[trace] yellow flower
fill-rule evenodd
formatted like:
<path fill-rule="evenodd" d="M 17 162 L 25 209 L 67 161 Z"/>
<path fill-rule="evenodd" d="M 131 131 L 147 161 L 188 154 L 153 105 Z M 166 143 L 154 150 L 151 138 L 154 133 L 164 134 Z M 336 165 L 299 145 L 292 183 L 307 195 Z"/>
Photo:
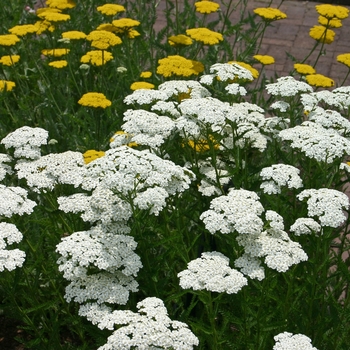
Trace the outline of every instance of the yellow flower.
<path fill-rule="evenodd" d="M 62 12 L 61 10 L 57 8 L 43 7 L 42 8 L 38 8 L 36 11 L 37 16 L 38 15 L 41 14 L 45 12 L 57 13 L 61 13 Z"/>
<path fill-rule="evenodd" d="M 66 14 L 52 12 L 46 11 L 39 14 L 38 15 L 39 18 L 46 20 L 50 22 L 61 22 L 69 20 L 71 18 L 70 15 Z"/>
<path fill-rule="evenodd" d="M 194 4 L 196 8 L 196 11 L 201 13 L 204 14 L 208 14 L 214 12 L 215 12 L 219 9 L 220 5 L 217 3 L 210 1 L 206 1 L 202 0 L 204 1 L 197 2 Z"/>
<path fill-rule="evenodd" d="M 201 152 L 200 153 L 210 150 L 210 146 L 209 141 L 203 138 L 195 141 L 193 140 L 188 140 L 188 145 L 197 152 Z M 213 144 L 215 150 L 218 150 L 220 146 L 219 145 L 215 140 L 213 136 L 211 135 L 209 135 L 210 143 Z"/>
<path fill-rule="evenodd" d="M 312 38 L 316 40 L 316 41 L 323 42 L 326 44 L 330 44 L 334 41 L 335 33 L 334 31 L 323 26 L 317 25 L 315 25 L 315 26 L 311 28 L 309 34 Z"/>
<path fill-rule="evenodd" d="M 311 66 L 307 64 L 302 64 L 296 63 L 295 65 L 294 63 L 294 68 L 299 74 L 306 75 L 311 75 L 316 73 L 316 70 Z"/>
<path fill-rule="evenodd" d="M 93 65 L 97 66 L 101 66 L 105 64 L 107 62 L 113 59 L 113 55 L 110 52 L 102 50 L 94 50 L 88 52 L 83 56 L 81 58 L 80 62 L 85 63 L 90 63 Z"/>
<path fill-rule="evenodd" d="M 62 38 L 73 40 L 85 39 L 86 38 L 86 34 L 80 31 L 67 31 L 62 33 Z"/>
<path fill-rule="evenodd" d="M 60 57 L 69 53 L 70 49 L 62 48 L 57 48 L 55 49 L 45 49 L 41 51 L 42 54 L 46 56 Z"/>
<path fill-rule="evenodd" d="M 239 65 L 244 68 L 248 70 L 252 73 L 253 78 L 255 79 L 259 77 L 259 72 L 254 68 L 250 65 L 244 62 L 232 61 L 227 62 L 231 64 L 233 64 L 234 63 Z"/>
<path fill-rule="evenodd" d="M 339 19 L 344 19 L 348 17 L 349 13 L 349 9 L 346 8 L 342 6 L 339 6 L 327 4 L 322 4 L 320 5 L 316 5 L 316 10 L 319 14 L 328 19 L 338 18 Z"/>
<path fill-rule="evenodd" d="M 85 164 L 88 164 L 94 160 L 104 156 L 105 154 L 105 152 L 104 151 L 88 150 L 83 155 L 84 160 Z"/>
<path fill-rule="evenodd" d="M 265 8 L 258 8 L 254 9 L 254 13 L 261 17 L 265 20 L 270 21 L 278 20 L 287 18 L 287 15 L 278 9 L 276 8 L 269 7 Z"/>
<path fill-rule="evenodd" d="M 67 9 L 74 8 L 76 5 L 74 1 L 70 0 L 46 0 L 46 5 L 50 7 L 51 8 L 55 8 L 63 10 L 63 9 Z"/>
<path fill-rule="evenodd" d="M 111 101 L 107 99 L 105 95 L 101 93 L 94 92 L 90 92 L 83 95 L 78 102 L 80 105 L 85 106 L 97 108 L 99 107 L 104 108 L 111 106 Z"/>
<path fill-rule="evenodd" d="M 60 69 L 58 68 L 61 68 L 66 67 L 68 64 L 69 63 L 65 60 L 60 60 L 56 61 L 53 61 L 48 64 L 48 65 L 52 67 Z"/>
<path fill-rule="evenodd" d="M 150 78 L 152 76 L 152 72 L 148 71 L 143 71 L 145 72 L 141 72 L 140 77 L 143 78 Z"/>
<path fill-rule="evenodd" d="M 200 28 L 196 28 L 188 29 L 186 30 L 186 34 L 190 36 L 194 40 L 202 42 L 203 44 L 212 45 L 218 44 L 219 42 L 223 40 L 223 38 L 222 34 L 214 31 L 212 31 L 204 27 Z"/>
<path fill-rule="evenodd" d="M 19 61 L 20 57 L 19 55 L 5 55 L 7 56 L 2 56 L 0 59 L 0 63 L 7 66 L 11 66 Z"/>
<path fill-rule="evenodd" d="M 3 34 L 5 35 L 0 35 L 0 45 L 5 46 L 12 46 L 16 44 L 16 43 L 20 41 L 20 39 L 17 35 L 13 34 Z"/>
<path fill-rule="evenodd" d="M 129 29 L 127 32 L 127 34 L 128 38 L 133 39 L 136 37 L 141 35 L 137 30 L 133 29 Z"/>
<path fill-rule="evenodd" d="M 44 20 L 42 21 L 38 21 L 34 24 L 37 29 L 36 32 L 36 34 L 40 35 L 41 34 L 47 30 L 51 32 L 53 32 L 55 29 L 54 25 L 51 24 L 51 22 Z"/>
<path fill-rule="evenodd" d="M 187 45 L 185 46 L 191 45 L 193 41 L 192 40 L 191 38 L 185 35 L 181 34 L 173 36 L 170 36 L 168 39 L 169 44 L 173 46 L 180 45 Z"/>
<path fill-rule="evenodd" d="M 128 141 L 132 138 L 133 135 L 130 134 L 125 132 L 126 131 L 118 131 L 111 137 L 110 142 L 111 144 L 114 141 L 116 136 L 119 135 L 123 135 L 125 136 L 125 140 Z M 130 142 L 126 144 L 128 145 L 126 146 L 131 147 L 136 147 L 139 145 L 135 142 Z"/>
<path fill-rule="evenodd" d="M 155 85 L 147 82 L 138 81 L 131 84 L 130 88 L 131 90 L 148 89 L 152 89 L 156 86 Z"/>
<path fill-rule="evenodd" d="M 118 27 L 116 28 L 126 29 L 134 27 L 139 25 L 141 23 L 138 21 L 133 19 L 127 18 L 120 18 L 122 19 L 113 20 L 112 22 L 113 26 Z"/>
<path fill-rule="evenodd" d="M 115 4 L 105 4 L 101 6 L 96 7 L 98 8 L 96 9 L 101 13 L 110 16 L 112 16 L 120 12 L 121 12 L 125 11 L 125 7 L 121 5 Z"/>
<path fill-rule="evenodd" d="M 98 49 L 103 50 L 107 49 L 111 46 L 114 46 L 122 43 L 122 40 L 117 36 L 111 32 L 107 31 L 100 30 L 96 30 L 87 35 L 86 39 L 91 42 L 91 46 L 92 46 Z"/>
<path fill-rule="evenodd" d="M 96 29 L 97 30 L 102 30 L 111 32 L 115 32 L 118 31 L 118 28 L 113 25 L 114 24 L 108 23 L 102 23 L 104 24 L 100 24 Z"/>
<path fill-rule="evenodd" d="M 182 76 L 187 77 L 193 75 L 197 75 L 204 71 L 204 67 L 202 63 L 197 61 L 187 59 L 183 57 L 178 55 L 170 56 L 159 60 L 158 61 L 157 73 L 162 75 L 165 77 L 169 77 L 173 75 Z"/>
<path fill-rule="evenodd" d="M 37 28 L 35 25 L 31 24 L 25 24 L 21 25 L 17 25 L 13 27 L 8 30 L 11 34 L 14 34 L 18 36 L 24 36 L 31 33 L 36 33 L 37 29 Z"/>
<path fill-rule="evenodd" d="M 342 27 L 342 23 L 340 19 L 336 18 L 331 19 L 327 19 L 327 18 L 320 15 L 318 18 L 318 23 L 324 26 L 327 26 L 331 28 L 337 28 Z"/>
<path fill-rule="evenodd" d="M 306 81 L 309 85 L 317 87 L 330 87 L 334 86 L 334 80 L 331 79 L 323 75 L 319 74 L 314 74 L 310 75 L 307 75 L 306 77 Z"/>
<path fill-rule="evenodd" d="M 3 80 L 0 80 L 0 91 L 11 91 L 15 86 L 16 85 L 15 82 Z"/>
<path fill-rule="evenodd" d="M 261 64 L 266 65 L 274 64 L 275 62 L 275 61 L 274 57 L 267 55 L 256 55 L 254 56 L 253 56 L 256 60 L 260 62 Z"/>
<path fill-rule="evenodd" d="M 337 56 L 337 61 L 344 64 L 350 68 L 350 53 L 345 53 L 347 54 L 341 54 Z"/>

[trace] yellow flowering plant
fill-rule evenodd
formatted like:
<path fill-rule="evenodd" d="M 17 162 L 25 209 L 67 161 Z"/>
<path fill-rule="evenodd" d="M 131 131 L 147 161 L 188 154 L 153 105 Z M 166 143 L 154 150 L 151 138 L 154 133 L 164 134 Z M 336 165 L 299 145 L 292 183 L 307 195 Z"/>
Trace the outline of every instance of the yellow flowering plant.
<path fill-rule="evenodd" d="M 110 100 L 109 101 L 103 93 L 91 92 L 90 92 L 85 94 L 79 99 L 78 104 L 82 105 L 83 106 L 97 108 L 102 108 L 104 109 L 108 107 L 112 104 Z"/>
<path fill-rule="evenodd" d="M 7 66 L 11 66 L 18 62 L 20 60 L 20 56 L 18 55 L 5 55 L 7 56 L 2 56 L 0 59 L 0 63 L 3 65 Z"/>
<path fill-rule="evenodd" d="M 310 75 L 306 75 L 306 82 L 312 86 L 318 87 L 322 87 L 326 88 L 333 87 L 335 83 L 334 84 L 334 80 L 321 74 L 308 74 Z"/>
<path fill-rule="evenodd" d="M 125 11 L 125 7 L 121 5 L 108 3 L 97 7 L 97 11 L 98 11 L 103 14 L 109 16 L 113 16 L 117 14 L 118 13 L 123 12 Z"/>
<path fill-rule="evenodd" d="M 221 6 L 217 3 L 213 1 L 207 1 L 203 0 L 205 1 L 199 1 L 194 3 L 197 12 L 204 14 L 210 14 L 210 13 L 218 11 L 218 10 L 220 7 Z"/>

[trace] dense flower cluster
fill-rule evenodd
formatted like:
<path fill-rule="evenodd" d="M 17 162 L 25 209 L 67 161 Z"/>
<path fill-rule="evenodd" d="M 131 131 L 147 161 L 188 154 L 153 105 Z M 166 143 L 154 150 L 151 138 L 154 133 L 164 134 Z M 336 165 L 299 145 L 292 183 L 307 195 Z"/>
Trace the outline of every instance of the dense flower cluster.
<path fill-rule="evenodd" d="M 273 348 L 273 350 L 286 350 L 284 349 L 292 350 L 296 349 L 311 350 L 317 350 L 317 348 L 313 347 L 311 343 L 311 339 L 306 336 L 302 334 L 294 334 L 287 332 L 283 332 L 285 333 L 281 333 L 274 337 L 275 342 L 276 342 Z"/>

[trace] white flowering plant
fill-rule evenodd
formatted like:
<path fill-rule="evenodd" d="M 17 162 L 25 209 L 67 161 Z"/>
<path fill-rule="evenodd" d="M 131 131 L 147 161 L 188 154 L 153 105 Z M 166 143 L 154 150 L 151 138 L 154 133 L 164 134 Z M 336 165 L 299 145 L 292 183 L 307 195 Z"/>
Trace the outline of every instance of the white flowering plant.
<path fill-rule="evenodd" d="M 19 337 L 26 348 L 49 350 L 190 349 L 219 350 L 224 349 L 300 349 L 347 350 L 350 341 L 349 236 L 350 125 L 349 120 L 350 88 L 346 86 L 325 90 L 316 89 L 295 73 L 282 77 L 267 77 L 252 58 L 261 46 L 265 30 L 272 23 L 249 12 L 247 1 L 229 2 L 132 1 L 110 4 L 100 0 L 76 2 L 69 0 L 46 0 L 47 8 L 26 8 L 18 21 L 26 24 L 10 29 L 24 40 L 17 47 L 15 37 L 0 37 L 0 122 L 0 315 L 15 319 L 23 331 Z M 157 32 L 154 27 L 162 6 L 167 24 Z M 237 24 L 229 18 L 234 11 L 241 14 Z M 4 5 L 3 24 L 8 22 L 8 5 Z M 15 40 L 8 60 L 7 41 Z M 10 78 L 17 84 L 14 91 L 5 82 Z M 13 0 L 17 5 L 25 0 Z"/>

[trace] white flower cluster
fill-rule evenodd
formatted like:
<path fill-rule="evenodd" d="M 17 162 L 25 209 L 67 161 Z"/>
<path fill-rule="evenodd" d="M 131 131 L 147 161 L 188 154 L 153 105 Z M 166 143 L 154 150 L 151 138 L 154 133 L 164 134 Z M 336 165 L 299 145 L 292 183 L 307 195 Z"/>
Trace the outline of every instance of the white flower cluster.
<path fill-rule="evenodd" d="M 282 77 L 278 78 L 276 83 L 267 84 L 266 89 L 269 94 L 276 96 L 289 97 L 294 96 L 300 93 L 311 92 L 313 91 L 312 87 L 306 83 L 297 80 L 291 76 Z"/>
<path fill-rule="evenodd" d="M 202 253 L 201 257 L 191 261 L 187 264 L 187 269 L 182 271 L 177 275 L 180 279 L 179 285 L 184 289 L 205 290 L 214 292 L 231 294 L 236 293 L 242 289 L 247 284 L 247 280 L 242 273 L 229 267 L 229 258 L 218 252 L 208 252 Z"/>
<path fill-rule="evenodd" d="M 343 137 L 337 132 L 331 129 L 327 129 L 318 124 L 308 121 L 307 121 L 295 127 L 280 131 L 279 135 L 283 141 L 291 141 L 291 148 L 302 151 L 308 157 L 320 161 L 331 163 L 337 158 L 340 158 L 344 155 L 350 154 L 350 140 Z"/>
<path fill-rule="evenodd" d="M 22 178 L 26 179 L 28 185 L 33 191 L 37 192 L 51 190 L 58 184 L 71 184 L 77 187 L 82 183 L 85 170 L 85 165 L 83 155 L 79 152 L 68 151 L 61 153 L 51 153 L 32 161 L 19 161 L 14 168 L 16 169 L 18 178 L 22 179 Z"/>
<path fill-rule="evenodd" d="M 33 128 L 26 126 L 24 126 L 7 135 L 7 136 L 0 141 L 7 148 L 15 148 L 14 155 L 15 158 L 23 158 L 36 159 L 40 157 L 41 153 L 40 146 L 47 144 L 48 135 L 47 131 L 41 128 Z"/>
<path fill-rule="evenodd" d="M 209 210 L 201 214 L 200 219 L 204 222 L 206 229 L 213 234 L 217 232 L 228 234 L 235 231 L 239 234 L 236 238 L 238 244 L 244 248 L 244 254 L 235 261 L 235 266 L 241 269 L 242 272 L 252 278 L 256 278 L 260 280 L 264 278 L 264 272 L 259 260 L 263 258 L 264 263 L 270 268 L 282 272 L 288 271 L 289 267 L 302 261 L 306 261 L 308 258 L 306 254 L 302 249 L 299 243 L 292 241 L 284 230 L 283 218 L 277 213 L 268 209 L 265 214 L 265 218 L 268 225 L 266 230 L 264 230 L 266 225 L 260 217 L 264 210 L 256 193 L 245 190 L 237 190 L 231 189 L 227 196 L 222 196 L 212 199 Z"/>
<path fill-rule="evenodd" d="M 307 199 L 308 214 L 309 217 L 317 217 L 322 227 L 323 226 L 327 226 L 337 228 L 345 222 L 346 218 L 343 210 L 349 209 L 349 199 L 346 194 L 333 189 L 323 188 L 320 189 L 308 189 L 301 192 L 297 197 L 300 201 Z"/>
<path fill-rule="evenodd" d="M 317 348 L 313 347 L 311 341 L 311 339 L 306 336 L 302 334 L 293 334 L 288 332 L 284 332 L 279 334 L 274 337 L 275 343 L 273 350 L 317 350 Z"/>
<path fill-rule="evenodd" d="M 4 163 L 6 163 L 11 162 L 12 158 L 9 155 L 5 154 L 0 154 L 0 181 L 4 180 L 6 174 L 12 174 L 13 172 L 13 171 L 10 165 Z"/>
<path fill-rule="evenodd" d="M 207 85 L 211 85 L 214 79 L 219 78 L 219 80 L 225 82 L 229 80 L 233 80 L 237 78 L 240 79 L 252 81 L 253 79 L 252 73 L 247 69 L 243 67 L 236 63 L 216 63 L 210 67 L 210 73 L 212 74 L 203 75 L 199 78 L 201 83 Z"/>
<path fill-rule="evenodd" d="M 284 164 L 275 164 L 271 166 L 263 168 L 260 173 L 260 177 L 264 180 L 260 186 L 264 193 L 271 194 L 277 194 L 281 193 L 281 188 L 285 186 L 290 189 L 295 188 L 295 189 L 303 187 L 302 180 L 299 175 L 300 170 L 290 165 Z"/>
<path fill-rule="evenodd" d="M 11 271 L 17 267 L 21 267 L 24 264 L 26 253 L 18 249 L 14 249 L 10 250 L 6 249 L 8 245 L 10 245 L 14 243 L 18 243 L 22 240 L 23 236 L 21 232 L 17 228 L 14 224 L 2 222 L 0 224 L 0 271 L 4 271 L 4 269 Z"/>
<path fill-rule="evenodd" d="M 279 110 L 281 112 L 285 112 L 289 109 L 290 105 L 290 104 L 284 101 L 277 101 L 270 105 L 271 110 L 272 109 Z"/>
<path fill-rule="evenodd" d="M 137 244 L 131 236 L 120 235 L 115 232 L 108 232 L 103 226 L 96 226 L 87 231 L 76 232 L 69 236 L 63 238 L 56 248 L 56 251 L 61 255 L 57 262 L 63 275 L 70 283 L 66 289 L 66 293 L 65 297 L 67 301 L 75 300 L 80 303 L 95 299 L 97 303 L 109 303 L 126 304 L 129 297 L 129 291 L 137 291 L 138 285 L 132 276 L 136 277 L 137 273 L 142 266 L 139 256 L 134 253 Z"/>
<path fill-rule="evenodd" d="M 311 218 L 298 218 L 290 228 L 290 232 L 294 232 L 295 235 L 298 236 L 306 234 L 310 234 L 314 233 L 321 232 L 321 225 Z"/>
<path fill-rule="evenodd" d="M 163 349 L 186 350 L 191 350 L 200 343 L 198 338 L 193 334 L 185 323 L 171 320 L 162 300 L 154 297 L 150 297 L 145 299 L 137 304 L 138 314 L 128 310 L 119 310 L 113 311 L 95 304 L 86 305 L 81 307 L 79 314 L 88 318 L 93 324 L 97 324 L 100 329 L 107 329 L 114 330 L 113 334 L 109 337 L 106 344 L 98 348 L 98 350 L 131 349 Z M 114 325 L 120 325 L 116 331 Z"/>

